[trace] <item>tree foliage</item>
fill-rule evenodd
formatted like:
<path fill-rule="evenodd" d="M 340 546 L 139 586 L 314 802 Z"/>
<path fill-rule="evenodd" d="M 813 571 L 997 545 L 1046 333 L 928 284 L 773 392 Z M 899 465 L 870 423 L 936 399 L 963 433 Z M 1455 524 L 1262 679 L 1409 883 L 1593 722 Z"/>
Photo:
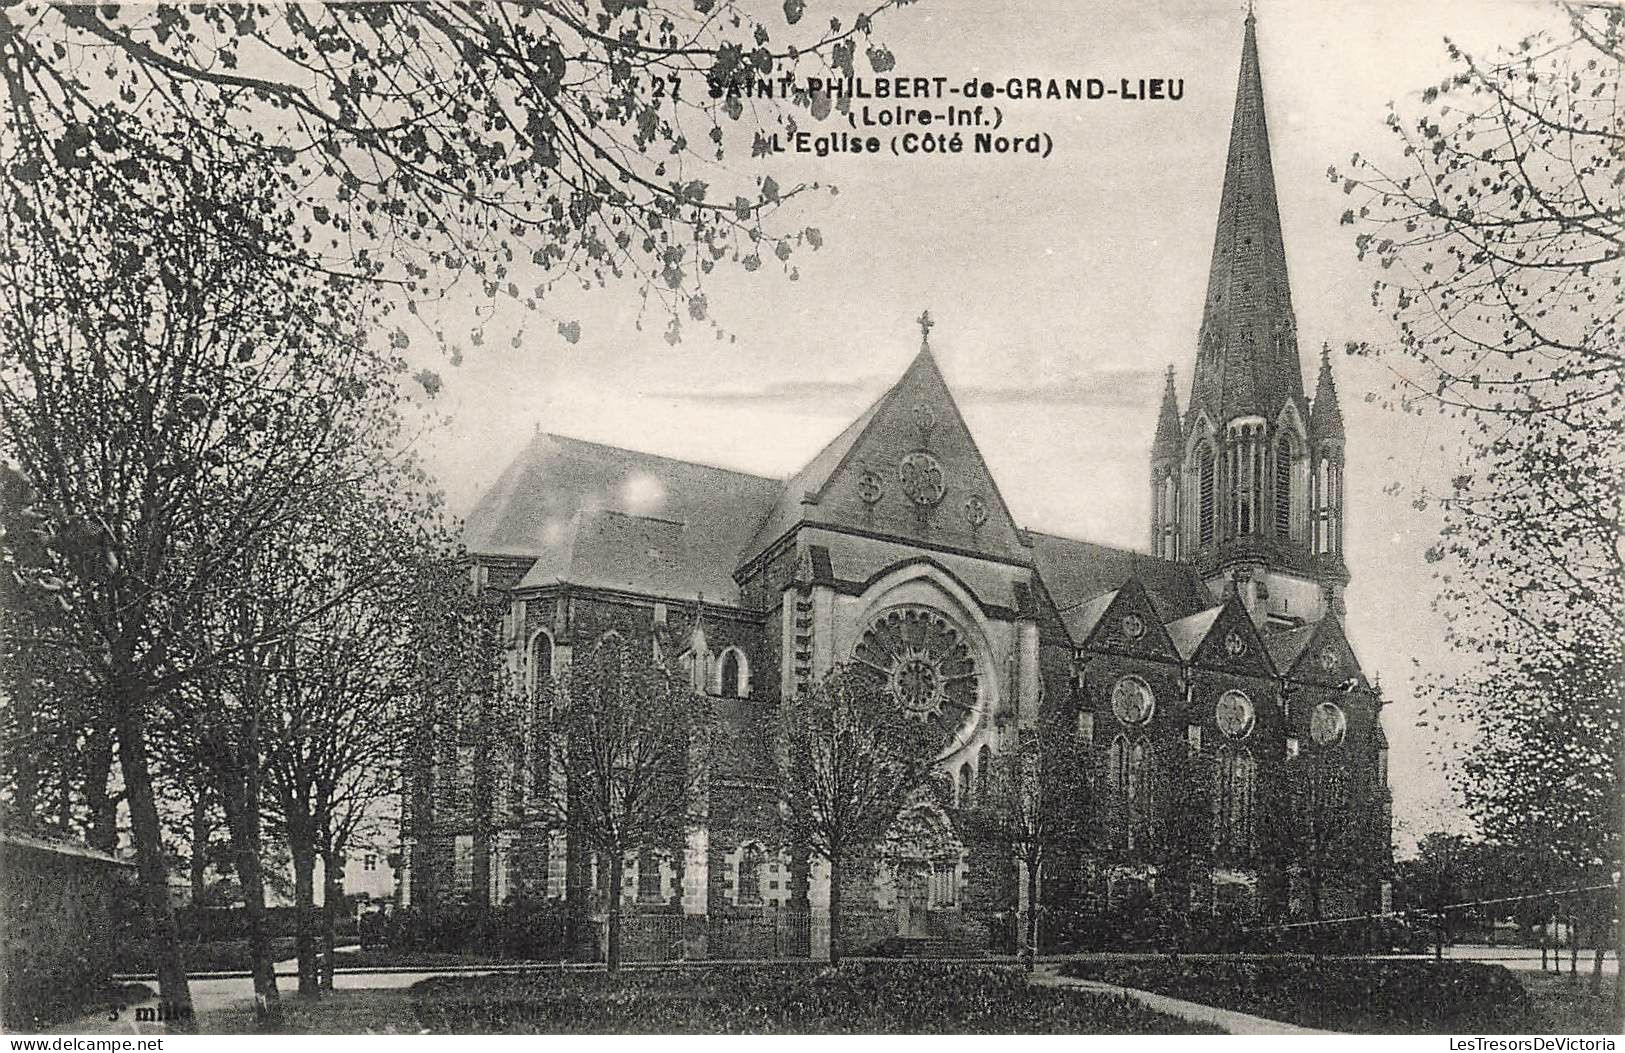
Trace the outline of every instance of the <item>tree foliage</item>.
<path fill-rule="evenodd" d="M 30 128 L 72 164 L 109 122 L 183 122 L 244 152 L 248 163 L 277 176 L 285 193 L 274 214 L 325 267 L 400 284 L 408 296 L 434 295 L 462 274 L 476 282 L 487 302 L 519 301 L 533 308 L 561 281 L 592 287 L 627 278 L 658 302 L 673 340 L 684 324 L 709 318 L 704 276 L 723 261 L 754 270 L 769 262 L 795 277 L 792 253 L 821 241 L 816 229 L 786 230 L 771 222 L 781 204 L 811 187 L 736 173 L 722 159 L 769 152 L 763 130 L 829 116 L 832 99 L 800 92 L 788 107 L 709 88 L 787 74 L 852 75 L 864 58 L 876 72 L 891 68 L 891 53 L 871 38 L 874 16 L 905 0 L 887 0 L 819 27 L 803 23 L 802 2 L 756 8 L 730 0 L 593 0 L 584 3 L 238 4 L 202 5 L 23 5 L 0 12 L 0 57 L 14 97 L 27 96 Z M 580 325 L 559 319 L 558 332 L 573 343 Z M 25 183 L 37 172 L 25 162 L 12 175 Z"/>

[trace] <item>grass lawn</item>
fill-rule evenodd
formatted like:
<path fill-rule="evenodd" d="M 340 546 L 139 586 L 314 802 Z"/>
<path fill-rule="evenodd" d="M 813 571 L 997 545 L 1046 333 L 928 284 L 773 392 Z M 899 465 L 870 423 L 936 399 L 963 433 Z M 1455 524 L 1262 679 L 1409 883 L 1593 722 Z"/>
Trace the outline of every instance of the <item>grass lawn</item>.
<path fill-rule="evenodd" d="M 1545 1025 L 1531 1029 L 1536 1032 L 1563 1034 L 1619 1034 L 1619 1026 L 1613 1015 L 1614 976 L 1604 976 L 1600 991 L 1592 992 L 1589 977 L 1584 970 L 1573 983 L 1568 974 L 1559 975 L 1546 972 L 1520 971 L 1517 975 L 1529 996 L 1537 1020 Z"/>
<path fill-rule="evenodd" d="M 417 1025 L 433 1033 L 1121 1033 L 1148 1034 L 1187 1033 L 1207 1029 L 1147 1009 L 1128 999 L 1028 986 L 1026 973 L 1014 968 L 914 963 L 848 963 L 836 970 L 815 966 L 720 966 L 695 969 L 630 971 L 612 977 L 604 973 L 548 974 L 432 978 L 411 988 Z"/>
<path fill-rule="evenodd" d="M 1192 958 L 1068 963 L 1066 975 L 1103 980 L 1308 1027 L 1356 1033 L 1422 1033 L 1427 1034 L 1520 1033 L 1575 1030 L 1573 1027 L 1549 1027 L 1517 976 L 1502 966 L 1460 961 L 1373 960 L 1279 956 L 1250 958 Z"/>

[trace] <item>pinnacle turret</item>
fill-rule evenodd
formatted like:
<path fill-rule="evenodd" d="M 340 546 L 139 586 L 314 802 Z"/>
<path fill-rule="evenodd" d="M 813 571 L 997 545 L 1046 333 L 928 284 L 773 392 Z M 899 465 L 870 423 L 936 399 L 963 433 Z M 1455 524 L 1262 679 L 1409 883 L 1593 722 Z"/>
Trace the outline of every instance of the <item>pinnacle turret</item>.
<path fill-rule="evenodd" d="M 1339 403 L 1328 350 L 1323 348 L 1309 425 L 1311 434 L 1316 441 L 1333 440 L 1341 441 L 1344 437 L 1344 424 Z"/>
<path fill-rule="evenodd" d="M 1177 458 L 1182 444 L 1181 416 L 1174 381 L 1174 370 L 1171 364 L 1167 371 L 1161 406 L 1153 446 L 1153 458 L 1172 457 Z"/>

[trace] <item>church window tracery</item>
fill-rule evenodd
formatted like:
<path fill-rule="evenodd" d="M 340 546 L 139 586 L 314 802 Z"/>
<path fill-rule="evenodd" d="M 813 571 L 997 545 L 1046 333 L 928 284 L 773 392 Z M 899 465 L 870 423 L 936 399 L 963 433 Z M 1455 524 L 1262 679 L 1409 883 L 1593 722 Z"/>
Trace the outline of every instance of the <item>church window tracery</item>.
<path fill-rule="evenodd" d="M 1149 722 L 1155 712 L 1155 697 L 1149 686 L 1137 676 L 1127 675 L 1118 679 L 1112 688 L 1111 701 L 1114 714 L 1124 725 L 1142 725 Z"/>

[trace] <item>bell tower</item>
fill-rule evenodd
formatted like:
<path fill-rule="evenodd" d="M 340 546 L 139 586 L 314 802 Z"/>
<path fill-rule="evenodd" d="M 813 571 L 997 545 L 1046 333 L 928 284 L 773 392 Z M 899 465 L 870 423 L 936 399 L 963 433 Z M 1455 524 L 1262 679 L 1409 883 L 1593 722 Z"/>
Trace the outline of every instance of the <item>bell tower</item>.
<path fill-rule="evenodd" d="M 1238 591 L 1258 624 L 1316 622 L 1329 611 L 1339 611 L 1348 573 L 1342 557 L 1344 436 L 1329 359 L 1324 353 L 1314 404 L 1306 397 L 1271 155 L 1254 14 L 1246 17 L 1235 104 L 1189 402 L 1181 416 L 1170 370 L 1160 409 L 1151 465 L 1153 554 L 1195 564 L 1217 597 Z"/>

